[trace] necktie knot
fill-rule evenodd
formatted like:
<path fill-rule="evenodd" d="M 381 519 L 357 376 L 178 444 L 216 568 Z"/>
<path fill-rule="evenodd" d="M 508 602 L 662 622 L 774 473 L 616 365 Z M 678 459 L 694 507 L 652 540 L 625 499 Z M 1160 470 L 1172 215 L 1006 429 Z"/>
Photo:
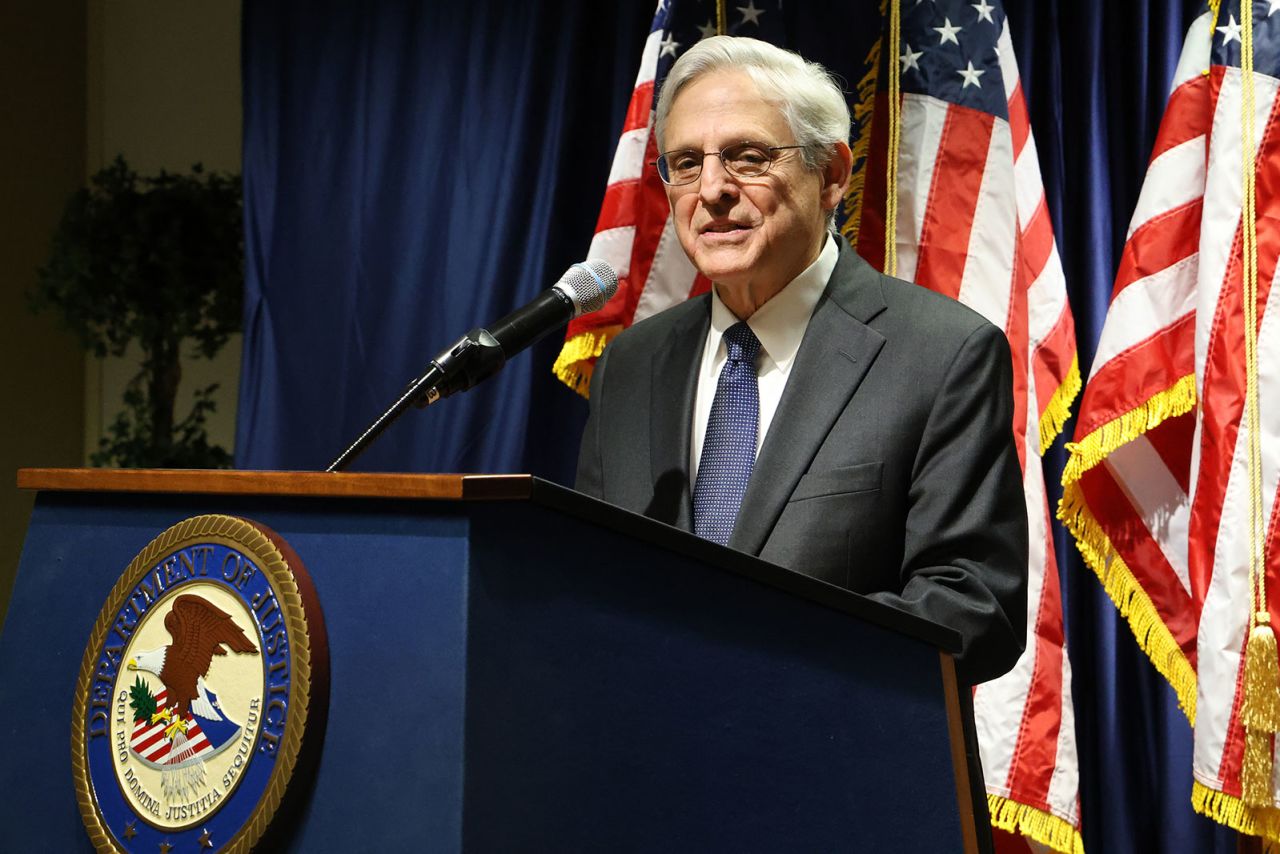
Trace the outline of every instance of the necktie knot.
<path fill-rule="evenodd" d="M 753 365 L 761 347 L 761 343 L 745 321 L 740 321 L 727 329 L 724 334 L 729 362 L 745 362 Z"/>

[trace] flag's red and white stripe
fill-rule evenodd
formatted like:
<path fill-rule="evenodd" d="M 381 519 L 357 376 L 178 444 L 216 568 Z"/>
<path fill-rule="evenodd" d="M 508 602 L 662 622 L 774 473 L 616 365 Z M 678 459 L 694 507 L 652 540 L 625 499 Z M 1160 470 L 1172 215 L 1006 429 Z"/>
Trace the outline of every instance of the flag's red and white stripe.
<path fill-rule="evenodd" d="M 611 301 L 604 309 L 612 314 L 592 321 L 596 326 L 609 324 L 611 316 L 624 327 L 706 290 L 710 283 L 697 283 L 698 274 L 679 245 L 670 216 L 665 190 L 652 164 L 658 156 L 657 139 L 652 130 L 652 112 L 655 102 L 654 80 L 664 31 L 654 30 L 647 39 L 639 72 L 607 184 L 606 195 L 588 255 L 609 261 L 630 287 L 621 290 L 628 299 Z"/>
<path fill-rule="evenodd" d="M 1146 179 L 1130 228 L 1099 348 L 1083 400 L 1061 514 L 1158 669 L 1170 681 L 1195 728 L 1193 767 L 1196 809 L 1245 832 L 1280 838 L 1280 819 L 1249 807 L 1240 800 L 1243 734 L 1239 718 L 1244 643 L 1250 618 L 1248 430 L 1243 419 L 1246 380 L 1240 240 L 1242 225 L 1241 148 L 1242 77 L 1239 67 L 1210 66 L 1214 22 L 1207 12 L 1190 27 Z M 1258 244 L 1258 363 L 1262 461 L 1261 482 L 1269 606 L 1273 625 L 1280 617 L 1280 553 L 1277 549 L 1277 481 L 1280 474 L 1280 306 L 1271 286 L 1280 249 L 1280 80 L 1254 73 Z M 1259 46 L 1258 55 L 1275 55 L 1275 46 Z"/>

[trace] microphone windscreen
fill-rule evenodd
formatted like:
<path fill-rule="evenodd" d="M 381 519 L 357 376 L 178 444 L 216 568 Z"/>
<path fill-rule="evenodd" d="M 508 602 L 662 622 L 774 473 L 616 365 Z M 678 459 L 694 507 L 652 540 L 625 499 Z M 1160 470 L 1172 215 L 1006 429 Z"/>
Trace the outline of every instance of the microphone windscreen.
<path fill-rule="evenodd" d="M 571 299 L 575 308 L 574 317 L 600 310 L 616 292 L 618 285 L 617 272 L 606 262 L 599 259 L 590 259 L 584 262 L 572 265 L 555 287 Z"/>

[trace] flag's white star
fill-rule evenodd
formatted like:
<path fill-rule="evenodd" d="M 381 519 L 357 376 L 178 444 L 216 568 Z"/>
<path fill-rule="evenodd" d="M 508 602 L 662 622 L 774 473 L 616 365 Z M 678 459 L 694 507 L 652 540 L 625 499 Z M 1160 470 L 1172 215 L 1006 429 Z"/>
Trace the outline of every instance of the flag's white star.
<path fill-rule="evenodd" d="M 661 43 L 661 47 L 660 56 L 664 56 L 668 55 L 675 57 L 680 47 L 680 43 L 676 42 L 672 34 L 668 33 L 666 37 Z"/>
<path fill-rule="evenodd" d="M 956 35 L 962 28 L 958 26 L 953 26 L 948 18 L 944 18 L 944 26 L 931 29 L 939 33 L 940 37 L 939 45 L 949 42 L 959 45 Z"/>
<path fill-rule="evenodd" d="M 1233 14 L 1230 14 L 1228 24 L 1217 28 L 1217 31 L 1223 35 L 1223 45 L 1224 47 L 1232 41 L 1240 42 L 1241 29 L 1239 24 L 1236 21 Z"/>
<path fill-rule="evenodd" d="M 979 0 L 979 3 L 969 4 L 978 11 L 979 21 L 984 20 L 995 24 L 991 14 L 995 7 L 986 3 L 986 0 Z"/>
<path fill-rule="evenodd" d="M 972 85 L 980 89 L 981 85 L 978 78 L 984 74 L 986 70 L 979 70 L 974 68 L 973 63 L 969 61 L 966 69 L 960 69 L 956 72 L 964 78 L 962 89 Z"/>
<path fill-rule="evenodd" d="M 912 50 L 909 44 L 905 44 L 905 50 L 899 59 L 902 65 L 902 71 L 905 72 L 912 69 L 919 70 L 918 59 L 923 53 L 922 51 L 918 52 Z"/>
<path fill-rule="evenodd" d="M 1269 8 L 1267 14 L 1268 18 L 1278 10 L 1280 10 L 1280 0 L 1269 0 Z"/>
<path fill-rule="evenodd" d="M 706 24 L 702 25 L 698 28 L 702 38 L 708 38 L 717 35 L 717 27 L 713 21 L 708 20 Z"/>
<path fill-rule="evenodd" d="M 735 7 L 743 16 L 742 25 L 749 22 L 759 26 L 760 22 L 759 19 L 765 10 L 754 7 L 754 0 L 749 0 L 747 7 Z"/>

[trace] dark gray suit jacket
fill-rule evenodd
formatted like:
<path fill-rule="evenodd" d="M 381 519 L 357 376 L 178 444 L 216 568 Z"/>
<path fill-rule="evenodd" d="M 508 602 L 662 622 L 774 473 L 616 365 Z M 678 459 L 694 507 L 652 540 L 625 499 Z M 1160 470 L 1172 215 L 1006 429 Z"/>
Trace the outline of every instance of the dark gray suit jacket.
<path fill-rule="evenodd" d="M 778 408 L 759 453 L 729 546 L 954 628 L 964 637 L 959 676 L 971 684 L 993 678 L 1011 669 L 1025 645 L 1027 522 L 1019 463 L 1012 437 L 1012 372 L 1008 343 L 999 329 L 959 303 L 875 271 L 841 241 L 839 260 L 808 326 Z M 709 322 L 709 295 L 688 301 L 634 325 L 611 342 L 596 366 L 591 387 L 591 412 L 582 442 L 577 479 L 580 491 L 680 528 L 692 530 L 688 460 L 697 371 Z"/>

